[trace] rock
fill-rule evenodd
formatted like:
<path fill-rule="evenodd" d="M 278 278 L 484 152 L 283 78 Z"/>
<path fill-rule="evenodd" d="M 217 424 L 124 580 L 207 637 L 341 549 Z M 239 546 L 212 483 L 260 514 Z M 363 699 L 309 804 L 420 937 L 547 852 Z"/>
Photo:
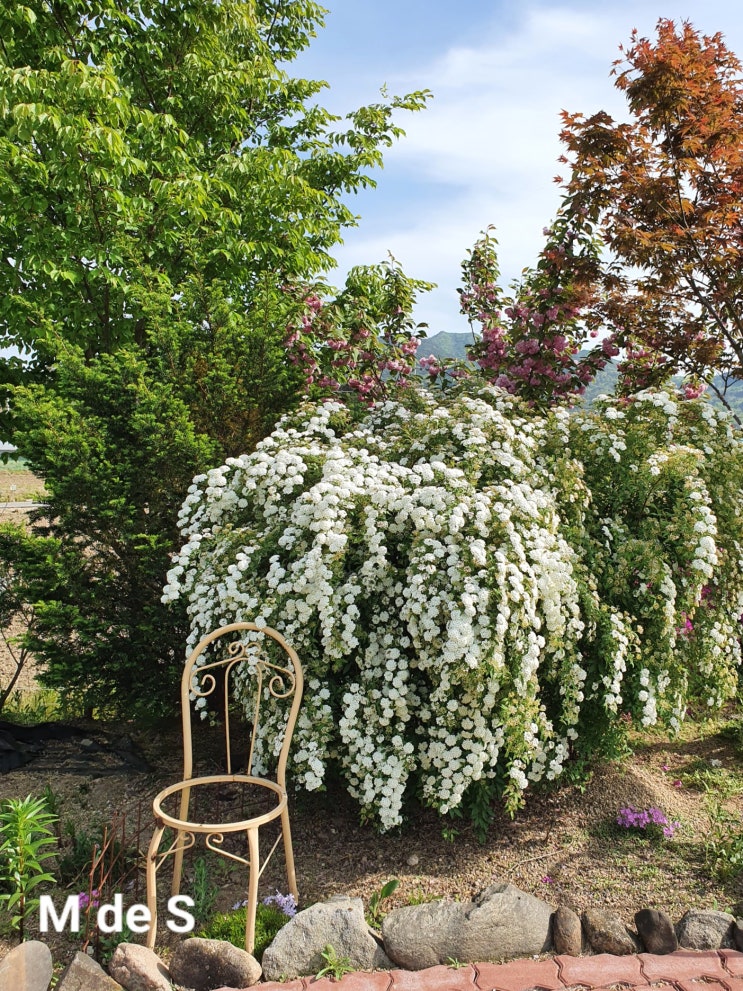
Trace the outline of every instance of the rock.
<path fill-rule="evenodd" d="M 735 948 L 740 951 L 743 951 L 743 919 L 737 919 L 733 927 L 733 940 Z"/>
<path fill-rule="evenodd" d="M 386 952 L 397 965 L 406 969 L 419 970 L 455 959 L 464 963 L 529 956 L 547 951 L 551 948 L 550 931 L 552 908 L 544 902 L 506 883 L 497 883 L 487 887 L 474 901 L 462 903 L 438 902 L 402 908 L 392 911 L 384 920 L 382 930 Z"/>
<path fill-rule="evenodd" d="M 0 962 L 0 988 L 15 991 L 47 991 L 51 980 L 53 965 L 51 952 L 45 944 L 36 940 L 28 940 L 13 948 Z"/>
<path fill-rule="evenodd" d="M 385 917 L 382 924 L 382 933 L 385 950 L 392 961 L 400 967 L 409 970 L 419 970 L 438 965 L 452 959 L 468 962 L 458 954 L 459 938 L 466 924 L 468 908 L 472 908 L 472 903 L 437 901 L 414 906 L 408 906 L 394 910 Z"/>
<path fill-rule="evenodd" d="M 416 867 L 419 863 L 419 856 L 413 852 L 407 859 L 407 865 L 411 867 Z"/>
<path fill-rule="evenodd" d="M 362 899 L 338 896 L 324 903 L 318 903 L 296 914 L 279 932 L 272 943 L 264 952 L 262 963 L 265 980 L 293 979 L 297 977 L 316 974 L 325 964 L 322 954 L 327 945 L 331 945 L 339 957 L 347 957 L 353 970 L 391 969 L 392 964 L 365 922 Z"/>
<path fill-rule="evenodd" d="M 251 954 L 226 941 L 191 937 L 178 944 L 170 960 L 169 967 L 171 981 L 193 991 L 212 991 L 223 986 L 240 989 L 249 987 L 257 983 L 261 976 L 262 971 L 261 966 Z"/>
<path fill-rule="evenodd" d="M 680 947 L 689 949 L 706 950 L 733 947 L 733 928 L 735 924 L 735 917 L 725 912 L 696 910 L 692 910 L 686 912 L 676 927 L 676 933 Z"/>
<path fill-rule="evenodd" d="M 598 909 L 587 909 L 583 914 L 583 924 L 588 941 L 595 953 L 607 953 L 615 955 L 625 955 L 635 953 L 637 949 L 636 945 L 629 932 L 622 922 L 617 918 L 609 915 Z"/>
<path fill-rule="evenodd" d="M 108 975 L 98 963 L 85 953 L 77 952 L 68 966 L 62 974 L 56 986 L 54 991 L 121 991 L 121 985 Z"/>
<path fill-rule="evenodd" d="M 646 952 L 660 955 L 675 952 L 678 948 L 678 941 L 672 922 L 666 914 L 658 910 L 647 908 L 637 912 L 634 917 L 635 925 L 645 948 Z"/>
<path fill-rule="evenodd" d="M 577 913 L 567 906 L 559 906 L 554 914 L 552 922 L 552 938 L 556 955 L 580 956 L 582 952 L 582 931 L 581 920 Z"/>
<path fill-rule="evenodd" d="M 144 946 L 123 942 L 117 946 L 108 966 L 109 973 L 127 991 L 171 991 L 171 984 L 168 971 L 154 951 Z"/>

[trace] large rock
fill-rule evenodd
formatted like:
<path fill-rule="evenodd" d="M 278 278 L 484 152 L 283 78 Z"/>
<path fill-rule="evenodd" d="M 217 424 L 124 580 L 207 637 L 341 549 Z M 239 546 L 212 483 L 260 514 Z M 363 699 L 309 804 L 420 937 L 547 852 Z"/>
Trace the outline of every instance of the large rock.
<path fill-rule="evenodd" d="M 672 922 L 666 914 L 658 910 L 647 908 L 637 912 L 634 917 L 637 930 L 647 952 L 661 955 L 673 952 L 678 949 L 678 940 Z"/>
<path fill-rule="evenodd" d="M 121 985 L 108 975 L 98 963 L 85 953 L 77 952 L 70 963 L 62 974 L 56 986 L 54 991 L 121 991 Z"/>
<path fill-rule="evenodd" d="M 262 975 L 261 965 L 251 954 L 226 941 L 192 937 L 178 944 L 169 962 L 170 977 L 173 982 L 193 991 L 213 991 L 218 988 L 226 987 L 243 989 L 256 984 Z"/>
<path fill-rule="evenodd" d="M 567 906 L 559 906 L 555 912 L 552 923 L 552 937 L 555 953 L 561 955 L 580 956 L 582 952 L 582 927 L 580 918 L 576 912 Z"/>
<path fill-rule="evenodd" d="M 743 919 L 738 918 L 735 922 L 732 933 L 734 946 L 738 950 L 743 952 Z"/>
<path fill-rule="evenodd" d="M 626 955 L 635 953 L 638 948 L 624 924 L 618 919 L 598 909 L 587 909 L 583 914 L 583 924 L 587 939 L 596 954 L 605 953 L 616 955 Z"/>
<path fill-rule="evenodd" d="M 435 966 L 452 959 L 468 962 L 459 953 L 462 933 L 467 923 L 467 912 L 473 908 L 472 902 L 465 903 L 437 901 L 393 910 L 383 919 L 382 932 L 385 949 L 391 960 L 400 967 L 410 970 L 419 970 Z"/>
<path fill-rule="evenodd" d="M 264 977 L 268 980 L 291 979 L 301 976 L 316 974 L 325 964 L 322 954 L 327 946 L 331 945 L 339 957 L 347 957 L 353 970 L 390 969 L 392 964 L 365 922 L 362 899 L 338 896 L 324 903 L 318 903 L 296 914 L 279 932 L 272 943 L 264 952 L 262 961 Z"/>
<path fill-rule="evenodd" d="M 382 929 L 386 953 L 398 966 L 412 970 L 419 970 L 455 959 L 465 963 L 528 956 L 545 952 L 551 948 L 550 927 L 552 908 L 544 902 L 506 883 L 496 883 L 487 888 L 471 902 L 461 903 L 438 902 L 396 909 L 385 918 Z"/>
<path fill-rule="evenodd" d="M 168 970 L 153 950 L 141 945 L 123 942 L 116 947 L 108 966 L 111 976 L 127 991 L 172 991 Z"/>
<path fill-rule="evenodd" d="M 47 991 L 51 980 L 53 965 L 51 953 L 48 947 L 40 941 L 31 940 L 21 943 L 12 949 L 0 962 L 0 989 L 11 991 Z"/>
<path fill-rule="evenodd" d="M 735 924 L 735 917 L 725 912 L 692 910 L 686 912 L 677 925 L 676 932 L 679 944 L 682 948 L 701 950 L 707 950 L 733 947 L 733 928 Z"/>

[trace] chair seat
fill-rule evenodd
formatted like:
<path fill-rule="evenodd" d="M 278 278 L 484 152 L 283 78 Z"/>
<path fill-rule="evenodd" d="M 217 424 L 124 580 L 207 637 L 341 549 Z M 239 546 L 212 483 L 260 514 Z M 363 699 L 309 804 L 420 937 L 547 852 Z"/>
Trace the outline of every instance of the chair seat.
<path fill-rule="evenodd" d="M 223 774 L 193 778 L 180 781 L 161 790 L 153 801 L 154 816 L 160 823 L 173 829 L 199 833 L 226 832 L 238 832 L 257 828 L 279 817 L 287 806 L 287 792 L 279 785 L 273 781 L 245 774 Z M 246 785 L 272 792 L 277 804 L 267 812 L 257 816 L 233 822 L 198 822 L 191 819 L 181 819 L 164 811 L 161 804 L 173 795 L 181 795 L 188 790 L 192 794 L 200 788 L 221 784 L 228 785 L 233 784 Z"/>

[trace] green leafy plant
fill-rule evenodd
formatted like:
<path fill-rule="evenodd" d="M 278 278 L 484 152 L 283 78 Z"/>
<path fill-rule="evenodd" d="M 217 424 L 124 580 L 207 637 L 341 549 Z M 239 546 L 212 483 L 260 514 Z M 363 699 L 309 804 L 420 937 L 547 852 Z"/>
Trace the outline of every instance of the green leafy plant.
<path fill-rule="evenodd" d="M 455 957 L 448 957 L 446 962 L 447 966 L 453 969 L 460 969 L 468 965 L 467 964 Z"/>
<path fill-rule="evenodd" d="M 743 873 L 743 829 L 740 825 L 739 817 L 726 810 L 718 801 L 710 806 L 710 828 L 704 846 L 705 863 L 712 876 L 721 881 L 729 880 L 737 877 Z"/>
<path fill-rule="evenodd" d="M 353 972 L 353 967 L 350 960 L 347 956 L 339 957 L 334 947 L 329 943 L 321 953 L 321 957 L 325 962 L 325 966 L 319 970 L 316 976 L 317 980 L 329 974 L 333 979 L 338 980 L 348 973 Z"/>
<path fill-rule="evenodd" d="M 380 889 L 376 891 L 370 896 L 368 908 L 366 915 L 367 922 L 374 928 L 378 928 L 381 924 L 383 916 L 382 909 L 382 903 L 390 897 L 398 887 L 399 883 L 399 879 L 389 879 Z"/>
<path fill-rule="evenodd" d="M 198 934 L 200 937 L 227 941 L 240 948 L 244 948 L 245 942 L 246 912 L 245 906 L 226 913 L 217 913 Z M 287 923 L 289 916 L 275 906 L 259 903 L 257 907 L 253 956 L 260 962 L 264 951 L 271 943 L 281 928 Z"/>
<path fill-rule="evenodd" d="M 719 761 L 712 762 L 704 759 L 698 759 L 687 769 L 681 772 L 680 779 L 684 785 L 706 793 L 714 793 L 720 800 L 724 800 L 740 793 L 742 782 L 739 775 L 723 767 Z"/>
<path fill-rule="evenodd" d="M 208 863 L 205 857 L 198 857 L 194 863 L 194 870 L 191 893 L 194 903 L 192 911 L 197 922 L 204 923 L 213 910 L 219 888 L 212 882 Z"/>
<path fill-rule="evenodd" d="M 30 795 L 23 799 L 6 799 L 0 806 L 0 821 L 2 840 L 0 847 L 0 881 L 5 889 L 0 894 L 0 901 L 12 915 L 10 924 L 18 930 L 20 940 L 24 939 L 25 921 L 32 910 L 37 907 L 39 900 L 30 894 L 41 884 L 55 881 L 54 875 L 45 870 L 44 863 L 54 856 L 54 851 L 45 848 L 56 844 L 57 840 L 50 827 L 56 822 L 56 816 L 48 811 L 44 798 L 35 798 Z"/>
<path fill-rule="evenodd" d="M 418 887 L 413 893 L 408 896 L 406 903 L 408 905 L 417 905 L 429 903 L 437 900 L 438 896 L 434 893 L 424 891 L 422 887 Z"/>
<path fill-rule="evenodd" d="M 98 933 L 96 941 L 96 959 L 103 965 L 107 965 L 117 947 L 120 943 L 136 941 L 136 936 L 124 922 L 121 930 L 106 934 Z"/>

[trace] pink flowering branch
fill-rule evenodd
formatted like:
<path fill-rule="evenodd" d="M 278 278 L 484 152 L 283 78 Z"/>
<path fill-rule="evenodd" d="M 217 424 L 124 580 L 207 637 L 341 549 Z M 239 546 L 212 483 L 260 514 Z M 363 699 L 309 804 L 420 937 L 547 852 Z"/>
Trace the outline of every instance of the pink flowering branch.
<path fill-rule="evenodd" d="M 299 289 L 299 316 L 287 329 L 285 344 L 289 360 L 304 370 L 306 392 L 316 398 L 344 391 L 354 393 L 364 404 L 370 404 L 405 386 L 416 367 L 416 353 L 424 330 L 413 321 L 412 310 L 418 294 L 431 288 L 431 284 L 408 278 L 392 258 L 382 265 L 358 267 L 350 271 L 343 291 L 334 299 L 325 299 L 315 290 Z"/>
<path fill-rule="evenodd" d="M 495 239 L 491 229 L 485 232 L 463 264 L 464 287 L 460 292 L 461 309 L 473 326 L 480 324 L 481 338 L 470 350 L 470 357 L 491 382 L 526 400 L 532 406 L 544 407 L 575 400 L 618 351 L 612 334 L 585 354 L 581 354 L 589 340 L 598 336 L 601 323 L 597 302 L 597 279 L 598 249 L 593 239 L 577 225 L 571 226 L 566 213 L 561 213 L 552 227 L 545 230 L 547 240 L 536 269 L 527 271 L 513 298 L 504 296 L 500 288 Z"/>

